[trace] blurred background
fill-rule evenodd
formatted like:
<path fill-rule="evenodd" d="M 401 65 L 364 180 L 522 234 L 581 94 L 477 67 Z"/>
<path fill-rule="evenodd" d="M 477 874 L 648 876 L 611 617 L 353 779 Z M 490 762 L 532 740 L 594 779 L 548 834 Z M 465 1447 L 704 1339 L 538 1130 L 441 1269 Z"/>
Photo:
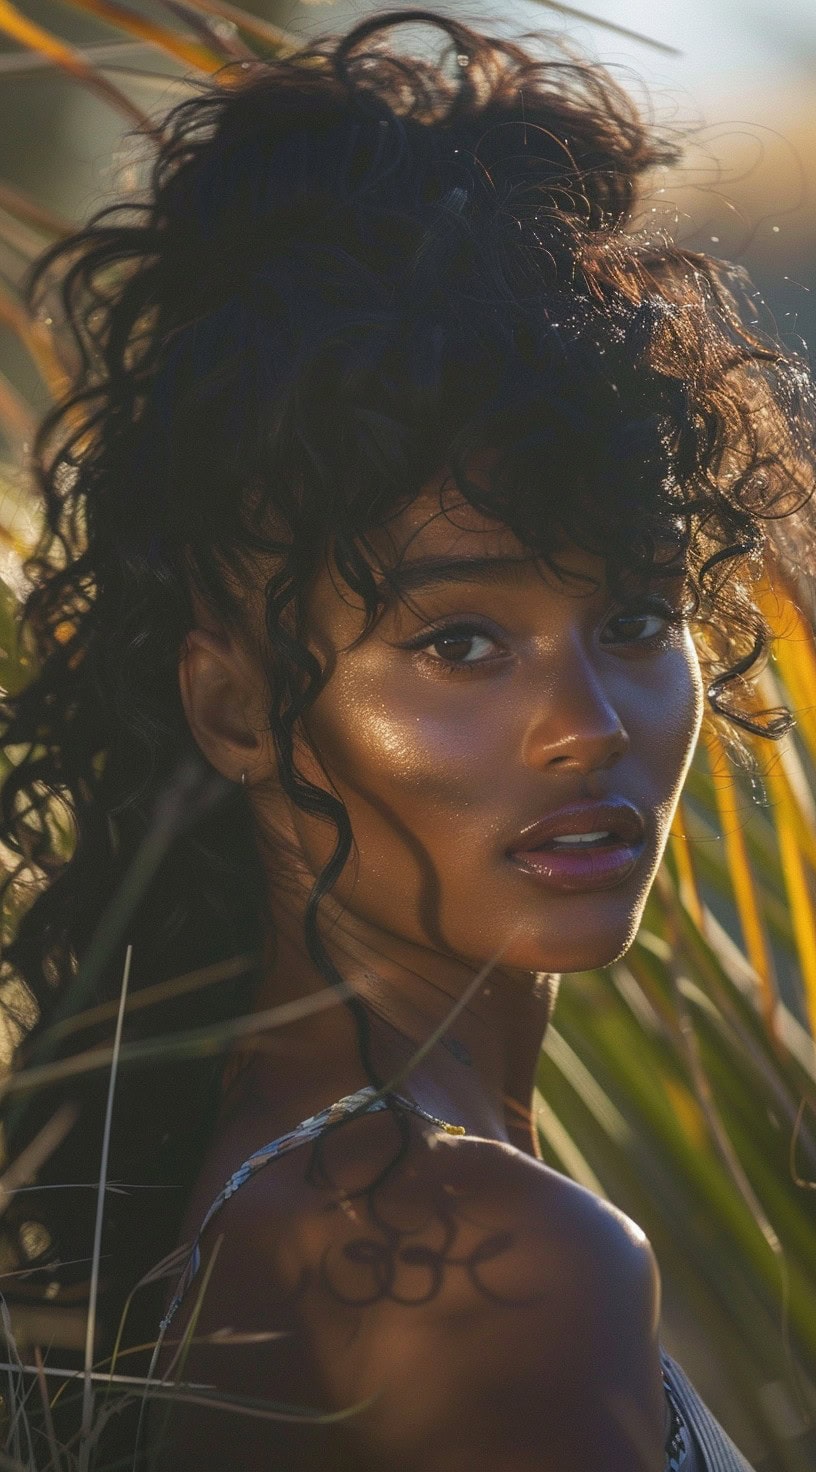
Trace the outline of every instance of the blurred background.
<path fill-rule="evenodd" d="M 812 1036 L 816 1029 L 816 718 L 801 748 L 790 742 L 764 812 L 746 783 L 730 794 L 748 849 L 723 851 L 725 784 L 714 781 L 705 750 L 694 763 L 666 873 L 680 898 L 687 975 L 676 976 L 669 889 L 652 895 L 637 946 L 611 973 L 565 977 L 540 1074 L 539 1117 L 546 1159 L 634 1215 L 654 1242 L 664 1278 L 664 1344 L 681 1361 L 719 1418 L 762 1472 L 805 1472 L 816 1467 L 813 1421 L 795 1398 L 782 1307 L 790 1294 L 794 1348 L 811 1371 L 816 1350 L 816 1196 L 792 1176 L 787 1131 L 800 1096 L 816 1085 Z M 809 359 L 816 337 L 816 5 L 812 0 L 592 0 L 586 9 L 525 0 L 461 5 L 450 0 L 429 8 L 504 34 L 552 31 L 607 65 L 647 112 L 685 148 L 681 166 L 655 179 L 642 223 L 665 224 L 679 242 L 744 265 L 755 284 L 756 320 Z M 57 228 L 78 223 L 134 182 L 146 145 L 127 136 L 131 123 L 121 108 L 49 61 L 43 35 L 77 48 L 141 110 L 157 117 L 187 93 L 190 79 L 203 75 L 181 53 L 155 45 L 157 23 L 187 44 L 202 38 L 182 0 L 18 0 L 14 8 L 0 3 L 0 288 L 10 302 L 29 259 Z M 32 421 L 50 402 L 49 391 L 15 320 L 0 311 L 0 521 L 25 543 L 33 526 L 23 463 Z M 354 0 L 240 0 L 194 0 L 225 49 L 241 35 L 263 54 L 265 42 L 239 25 L 243 14 L 269 23 L 295 40 L 346 29 L 376 9 L 398 9 Z M 772 958 L 767 985 L 778 996 L 776 1041 L 746 951 L 745 911 L 734 896 L 749 871 Z M 712 1095 L 700 1085 L 695 1054 L 667 1022 L 682 991 L 693 1018 Z M 796 656 L 783 674 L 783 696 L 816 709 L 816 658 L 796 686 Z M 711 1125 L 711 1106 L 718 1107 L 746 1176 L 743 1190 Z M 0 539 L 0 580 L 20 593 L 19 549 Z M 805 874 L 795 905 L 786 820 Z M 799 1166 L 812 1182 L 816 1174 L 812 1147 Z M 788 1257 L 780 1258 L 771 1244 L 776 1230 Z M 25 21 L 39 28 L 25 43 Z M 812 631 L 799 631 L 810 652 Z M 772 705 L 780 689 L 765 687 Z"/>

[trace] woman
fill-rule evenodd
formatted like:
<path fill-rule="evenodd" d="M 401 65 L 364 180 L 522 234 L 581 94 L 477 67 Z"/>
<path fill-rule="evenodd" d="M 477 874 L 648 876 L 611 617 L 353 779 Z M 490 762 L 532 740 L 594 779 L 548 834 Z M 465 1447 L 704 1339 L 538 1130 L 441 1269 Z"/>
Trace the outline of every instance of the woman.
<path fill-rule="evenodd" d="M 110 1203 L 103 1259 L 111 1336 L 125 1292 L 172 1243 L 152 1373 L 216 1390 L 146 1418 L 156 1466 L 516 1472 L 745 1472 L 746 1463 L 659 1344 L 660 1274 L 638 1224 L 543 1164 L 530 1107 L 536 1061 L 563 973 L 608 965 L 632 946 L 706 711 L 740 751 L 736 728 L 781 736 L 789 715 L 761 724 L 746 714 L 751 674 L 770 636 L 752 596 L 769 518 L 796 510 L 809 495 L 810 392 L 801 366 L 749 332 L 724 265 L 628 228 L 644 171 L 673 157 L 603 71 L 550 45 L 540 54 L 419 10 L 376 17 L 288 58 L 232 67 L 169 115 L 145 203 L 114 206 L 40 259 L 30 302 L 55 266 L 75 347 L 73 393 L 42 427 L 35 454 L 48 522 L 26 611 L 40 655 L 37 679 L 6 705 L 8 745 L 30 749 L 5 780 L 2 841 L 52 869 L 6 956 L 35 994 L 41 1017 L 23 1056 L 36 1059 L 104 910 L 153 821 L 179 808 L 177 840 L 128 920 L 133 990 L 238 954 L 252 961 L 230 986 L 164 989 L 160 1007 L 134 1009 L 127 1038 L 252 1013 L 257 1028 L 227 1056 L 123 1071 L 115 1106 L 110 1179 L 153 1188 Z M 55 1300 L 87 1277 L 93 1193 L 54 1208 L 39 1275 Z M 88 1182 L 97 1168 L 105 1089 L 91 1074 L 75 1087 L 80 1119 L 49 1161 L 50 1178 Z M 79 841 L 61 868 L 41 815 L 49 788 L 69 801 Z M 124 943 L 97 964 L 96 1003 L 118 994 Z M 405 20 L 432 26 L 439 54 L 399 46 Z M 11 1136 L 29 1139 L 54 1103 L 38 1095 Z M 244 1399 L 244 1415 L 213 1404 L 219 1393 Z M 258 1402 L 291 1408 L 271 1420 Z"/>

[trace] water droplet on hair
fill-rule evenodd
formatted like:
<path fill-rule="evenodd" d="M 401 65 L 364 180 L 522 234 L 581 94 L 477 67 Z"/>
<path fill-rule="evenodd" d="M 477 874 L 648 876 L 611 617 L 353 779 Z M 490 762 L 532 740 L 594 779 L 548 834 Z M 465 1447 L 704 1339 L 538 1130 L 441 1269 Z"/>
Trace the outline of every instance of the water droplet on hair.
<path fill-rule="evenodd" d="M 711 243 L 718 244 L 720 243 L 720 237 L 713 234 L 710 238 Z"/>
<path fill-rule="evenodd" d="M 463 53 L 459 53 L 456 58 L 458 65 L 463 68 L 468 66 L 470 59 L 468 55 Z"/>

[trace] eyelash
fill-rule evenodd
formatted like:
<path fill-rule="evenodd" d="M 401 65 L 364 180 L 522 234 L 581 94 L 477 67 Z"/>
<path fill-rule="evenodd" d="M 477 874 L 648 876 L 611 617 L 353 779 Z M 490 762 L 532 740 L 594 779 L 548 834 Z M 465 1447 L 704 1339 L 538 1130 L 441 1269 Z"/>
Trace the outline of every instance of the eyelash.
<path fill-rule="evenodd" d="M 470 673 L 490 661 L 486 659 L 467 662 L 463 661 L 447 660 L 443 657 L 426 654 L 426 650 L 442 639 L 459 636 L 464 639 L 478 635 L 490 638 L 494 643 L 498 642 L 490 629 L 474 621 L 461 621 L 438 625 L 404 646 L 420 654 L 435 666 L 440 667 L 447 673 Z M 685 623 L 685 614 L 659 596 L 643 599 L 620 610 L 612 619 L 633 618 L 650 613 L 659 614 L 665 619 L 668 630 L 641 640 L 623 641 L 635 647 L 656 648 L 666 642 L 669 627 Z"/>

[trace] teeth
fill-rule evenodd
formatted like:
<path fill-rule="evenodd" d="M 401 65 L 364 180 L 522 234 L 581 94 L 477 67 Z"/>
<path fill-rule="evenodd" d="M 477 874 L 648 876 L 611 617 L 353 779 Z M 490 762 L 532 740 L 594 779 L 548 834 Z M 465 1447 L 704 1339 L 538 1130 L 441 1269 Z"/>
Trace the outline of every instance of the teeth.
<path fill-rule="evenodd" d="M 588 843 L 600 840 L 611 836 L 609 831 L 599 831 L 590 833 L 563 835 L 554 838 L 550 841 L 555 844 L 573 844 Z"/>

